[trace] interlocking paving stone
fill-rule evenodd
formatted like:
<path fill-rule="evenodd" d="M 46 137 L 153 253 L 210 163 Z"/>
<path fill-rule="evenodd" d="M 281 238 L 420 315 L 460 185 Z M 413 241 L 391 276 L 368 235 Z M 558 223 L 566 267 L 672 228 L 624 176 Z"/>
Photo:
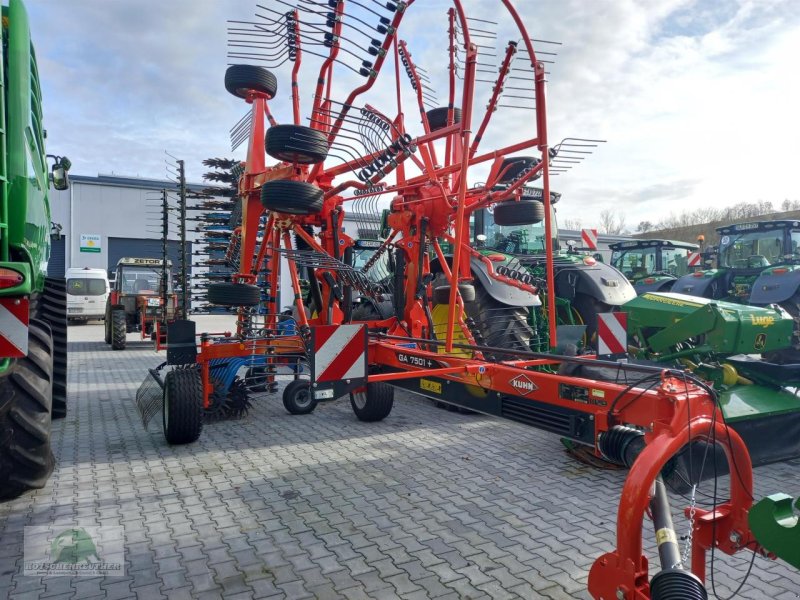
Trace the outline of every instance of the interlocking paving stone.
<path fill-rule="evenodd" d="M 323 404 L 310 416 L 288 416 L 278 395 L 259 395 L 246 419 L 207 425 L 197 444 L 174 448 L 165 444 L 157 418 L 145 433 L 132 399 L 147 370 L 164 359 L 130 335 L 128 350 L 113 353 L 102 342 L 101 325 L 70 327 L 70 404 L 68 417 L 53 424 L 53 447 L 58 463 L 48 486 L 0 505 L 0 597 L 31 599 L 272 598 L 439 598 L 589 598 L 586 586 L 589 567 L 597 556 L 613 549 L 617 503 L 625 473 L 593 470 L 565 456 L 555 436 L 484 416 L 468 416 L 435 409 L 428 401 L 399 392 L 392 415 L 380 423 L 359 423 L 345 400 Z M 40 578 L 22 576 L 23 526 L 74 523 L 124 526 L 127 571 L 124 578 Z M 756 557 L 752 575 L 739 598 L 800 599 L 800 574 L 783 564 Z M 779 491 L 794 493 L 800 459 L 755 470 L 756 496 Z M 716 555 L 714 568 L 718 594 L 728 594 L 737 587 L 751 557 Z M 679 535 L 685 531 L 684 501 L 676 496 L 672 500 Z M 652 565 L 658 564 L 647 521 L 644 547 Z"/>

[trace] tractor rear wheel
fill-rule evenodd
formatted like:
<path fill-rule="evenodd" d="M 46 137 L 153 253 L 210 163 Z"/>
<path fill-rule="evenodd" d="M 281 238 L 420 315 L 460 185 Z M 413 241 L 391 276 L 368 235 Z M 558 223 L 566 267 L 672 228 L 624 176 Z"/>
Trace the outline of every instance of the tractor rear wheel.
<path fill-rule="evenodd" d="M 431 132 L 447 127 L 448 107 L 439 107 L 426 112 L 426 114 Z M 453 108 L 454 116 L 453 125 L 461 122 L 461 108 Z"/>
<path fill-rule="evenodd" d="M 127 319 L 124 309 L 112 309 L 111 314 L 111 330 L 112 338 L 111 345 L 113 350 L 124 350 L 126 345 L 127 327 Z"/>
<path fill-rule="evenodd" d="M 225 282 L 214 282 L 209 285 L 207 292 L 208 303 L 225 306 L 256 306 L 260 303 L 261 297 L 261 291 L 259 287 L 255 285 L 243 283 Z"/>
<path fill-rule="evenodd" d="M 394 388 L 386 383 L 378 382 L 373 383 L 368 383 L 366 389 L 350 393 L 350 398 L 351 406 L 355 415 L 360 421 L 369 422 L 381 421 L 389 415 L 392 409 L 394 401 Z"/>
<path fill-rule="evenodd" d="M 239 64 L 228 67 L 225 74 L 225 87 L 228 92 L 240 98 L 246 98 L 250 92 L 258 92 L 266 94 L 269 98 L 273 98 L 277 91 L 277 79 L 275 75 L 266 69 L 260 66 Z"/>
<path fill-rule="evenodd" d="M 65 418 L 67 411 L 67 318 L 66 282 L 65 278 L 54 278 L 46 277 L 45 286 L 40 305 L 40 315 L 51 327 L 53 343 L 53 383 L 52 406 L 52 419 Z"/>
<path fill-rule="evenodd" d="M 322 162 L 327 158 L 328 150 L 328 142 L 327 137 L 323 132 L 305 126 L 289 124 L 271 126 L 267 131 L 265 139 L 265 147 L 268 155 L 278 160 L 306 165 L 316 164 Z"/>
<path fill-rule="evenodd" d="M 476 285 L 476 299 L 465 306 L 467 316 L 472 319 L 482 339 L 479 343 L 488 346 L 513 350 L 520 350 L 529 351 L 531 342 L 535 335 L 531 327 L 528 323 L 528 312 L 531 308 L 525 307 L 505 305 L 492 297 L 482 285 Z M 498 355 L 500 359 L 508 358 L 508 355 Z"/>
<path fill-rule="evenodd" d="M 50 446 L 51 428 L 53 361 L 53 347 L 52 334 L 48 324 L 43 321 L 31 320 L 28 331 L 28 355 L 22 358 L 13 359 L 0 380 L 0 447 L 0 498 L 6 499 L 15 497 L 29 489 L 41 488 L 45 485 L 54 467 L 54 458 Z"/>
<path fill-rule="evenodd" d="M 434 305 L 441 304 L 449 304 L 450 298 L 451 286 L 447 283 L 446 278 L 442 277 L 434 280 L 434 285 L 432 299 Z M 458 290 L 464 303 L 475 301 L 476 295 L 475 286 L 471 284 L 459 283 Z M 437 279 L 440 282 L 437 284 Z"/>
<path fill-rule="evenodd" d="M 199 370 L 195 368 L 179 369 L 171 370 L 166 376 L 164 384 L 163 429 L 166 441 L 171 445 L 179 445 L 191 443 L 197 440 L 201 434 L 203 422 L 203 389 L 201 377 Z"/>
<path fill-rule="evenodd" d="M 613 307 L 593 297 L 586 294 L 578 293 L 572 302 L 572 306 L 579 315 L 586 326 L 585 338 L 591 346 L 597 330 L 597 313 L 605 313 L 613 311 Z"/>
<path fill-rule="evenodd" d="M 104 322 L 104 339 L 106 344 L 112 344 L 111 318 L 111 314 L 110 309 L 107 308 L 105 313 Z"/>
<path fill-rule="evenodd" d="M 323 191 L 314 185 L 306 182 L 287 180 L 273 180 L 265 182 L 262 186 L 261 195 L 262 206 L 269 210 L 281 213 L 297 215 L 306 215 L 317 214 L 322 210 L 323 202 Z"/>
<path fill-rule="evenodd" d="M 297 415 L 308 414 L 314 411 L 318 403 L 311 392 L 310 381 L 301 379 L 297 379 L 290 382 L 284 389 L 282 398 L 284 406 L 289 413 L 293 415 Z"/>

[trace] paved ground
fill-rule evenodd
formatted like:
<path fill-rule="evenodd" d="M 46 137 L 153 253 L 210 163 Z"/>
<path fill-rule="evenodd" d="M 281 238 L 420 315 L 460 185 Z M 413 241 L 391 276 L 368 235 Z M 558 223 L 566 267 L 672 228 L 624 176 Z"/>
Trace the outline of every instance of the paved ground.
<path fill-rule="evenodd" d="M 262 396 L 246 420 L 209 425 L 197 445 L 169 448 L 157 425 L 145 433 L 131 400 L 147 368 L 164 360 L 147 345 L 132 343 L 125 352 L 112 352 L 103 344 L 100 325 L 70 327 L 70 413 L 55 426 L 53 437 L 58 466 L 47 487 L 0 506 L 0 598 L 292 598 L 586 598 L 587 572 L 595 557 L 612 548 L 616 503 L 624 474 L 620 472 L 594 471 L 571 460 L 560 450 L 557 437 L 488 417 L 461 415 L 435 409 L 428 402 L 403 395 L 388 419 L 378 424 L 359 423 L 344 401 L 322 405 L 310 416 L 289 416 L 277 396 Z M 23 526 L 57 523 L 124 526 L 127 573 L 119 578 L 26 577 L 21 574 Z M 800 598 L 800 573 L 758 557 L 740 598 Z M 755 478 L 759 494 L 781 490 L 800 495 L 800 461 L 757 469 Z M 750 556 L 717 558 L 715 567 L 718 594 L 726 598 L 746 572 Z"/>

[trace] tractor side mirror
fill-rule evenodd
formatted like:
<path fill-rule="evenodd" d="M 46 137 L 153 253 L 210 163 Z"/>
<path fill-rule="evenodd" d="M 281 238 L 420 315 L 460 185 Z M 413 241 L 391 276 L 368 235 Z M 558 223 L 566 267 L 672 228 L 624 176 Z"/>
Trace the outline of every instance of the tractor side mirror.
<path fill-rule="evenodd" d="M 55 159 L 51 172 L 51 178 L 54 189 L 61 191 L 68 189 L 69 183 L 68 172 L 72 165 L 70 160 L 66 157 L 60 157 L 49 155 L 47 156 Z"/>

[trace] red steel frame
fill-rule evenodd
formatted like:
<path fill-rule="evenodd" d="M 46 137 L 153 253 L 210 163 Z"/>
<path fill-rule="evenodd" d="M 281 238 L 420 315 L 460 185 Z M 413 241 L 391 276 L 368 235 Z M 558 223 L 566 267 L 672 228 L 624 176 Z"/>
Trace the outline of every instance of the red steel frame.
<path fill-rule="evenodd" d="M 731 478 L 731 499 L 712 512 L 698 511 L 693 538 L 692 571 L 703 580 L 705 573 L 705 550 L 712 547 L 731 554 L 744 548 L 758 548 L 746 522 L 752 499 L 752 471 L 749 455 L 740 437 L 718 420 L 714 401 L 706 390 L 664 371 L 659 385 L 646 391 L 613 383 L 564 376 L 534 367 L 558 367 L 559 359 L 554 356 L 523 357 L 501 362 L 486 361 L 479 349 L 454 353 L 454 329 L 463 327 L 463 303 L 459 293 L 451 293 L 443 352 L 429 351 L 431 334 L 422 301 L 415 297 L 419 279 L 430 270 L 430 256 L 419 254 L 430 242 L 453 291 L 460 280 L 471 280 L 470 258 L 477 255 L 469 242 L 469 215 L 499 201 L 519 199 L 524 184 L 536 177 L 542 177 L 546 240 L 552 239 L 549 162 L 545 98 L 545 72 L 520 16 L 508 0 L 501 1 L 519 31 L 521 44 L 509 42 L 487 107 L 473 138 L 472 132 L 477 46 L 471 41 L 469 25 L 460 0 L 448 11 L 450 53 L 448 122 L 443 128 L 431 132 L 423 107 L 420 82 L 407 47 L 396 32 L 412 0 L 396 12 L 367 82 L 351 92 L 337 117 L 332 118 L 331 84 L 342 25 L 337 18 L 329 57 L 320 68 L 314 95 L 311 124 L 334 142 L 354 101 L 374 85 L 386 57 L 394 57 L 397 116 L 391 120 L 393 141 L 405 135 L 399 56 L 408 58 L 410 75 L 417 81 L 417 97 L 424 133 L 412 140 L 416 151 L 398 157 L 393 168 L 396 180 L 380 192 L 393 199 L 389 223 L 394 246 L 406 252 L 406 304 L 401 317 L 369 322 L 371 328 L 382 328 L 388 333 L 371 337 L 368 362 L 382 372 L 368 376 L 371 383 L 432 376 L 520 398 L 510 381 L 523 373 L 535 384 L 537 401 L 582 411 L 593 418 L 596 439 L 616 424 L 634 425 L 644 430 L 647 446 L 628 473 L 618 508 L 617 548 L 597 559 L 591 570 L 588 589 L 597 598 L 649 598 L 648 565 L 642 550 L 642 525 L 655 479 L 668 460 L 691 440 L 706 439 L 713 435 L 724 448 L 738 476 Z M 316 251 L 337 258 L 354 242 L 339 229 L 344 199 L 340 193 L 349 188 L 364 189 L 379 183 L 387 171 L 379 171 L 367 184 L 351 178 L 334 186 L 334 179 L 360 169 L 374 154 L 328 168 L 321 163 L 311 167 L 287 163 L 267 167 L 263 145 L 266 123 L 275 124 L 265 95 L 254 91 L 247 97 L 253 111 L 249 150 L 239 188 L 243 204 L 243 224 L 241 230 L 241 268 L 234 281 L 253 283 L 264 265 L 270 265 L 267 325 L 275 326 L 279 310 L 277 291 L 282 249 L 291 249 L 290 231 Z M 516 52 L 525 51 L 533 68 L 536 117 L 533 137 L 479 155 L 480 143 L 498 103 Z M 257 341 L 202 342 L 199 357 L 206 389 L 206 407 L 210 390 L 208 360 L 254 353 L 253 344 L 264 350 L 295 353 L 304 346 L 314 325 L 342 324 L 346 310 L 336 299 L 330 323 L 325 310 L 307 318 L 296 265 L 288 261 L 300 333 L 295 337 Z M 260 246 L 257 240 L 263 209 L 260 200 L 260 185 L 273 178 L 312 182 L 324 191 L 323 209 L 316 215 L 298 216 L 270 213 Z M 533 147 L 541 153 L 541 162 L 503 191 L 493 191 L 504 157 Z M 461 41 L 466 56 L 461 87 L 461 123 L 453 123 L 457 87 L 454 50 Z M 298 36 L 296 60 L 292 72 L 292 116 L 295 124 L 301 124 L 298 78 L 302 55 Z M 580 405 L 559 395 L 563 383 L 589 388 L 594 402 Z M 491 167 L 485 186 L 468 188 L 468 170 L 483 163 Z M 553 247 L 546 243 L 548 306 L 556 306 L 553 281 Z M 397 359 L 400 352 L 434 361 L 438 368 L 419 369 Z M 489 258 L 480 257 L 498 281 L 534 292 L 532 287 L 495 273 Z M 324 307 L 333 293 L 320 271 L 316 273 Z M 445 239 L 453 245 L 452 262 L 446 261 L 437 239 Z M 551 344 L 556 345 L 555 309 L 548 312 Z M 423 173 L 407 177 L 405 161 L 409 158 Z M 444 142 L 443 163 L 439 166 L 435 144 Z M 343 15 L 346 1 L 336 4 L 336 15 Z M 308 225 L 321 233 L 308 235 Z M 426 235 L 418 235 L 423 222 Z"/>

